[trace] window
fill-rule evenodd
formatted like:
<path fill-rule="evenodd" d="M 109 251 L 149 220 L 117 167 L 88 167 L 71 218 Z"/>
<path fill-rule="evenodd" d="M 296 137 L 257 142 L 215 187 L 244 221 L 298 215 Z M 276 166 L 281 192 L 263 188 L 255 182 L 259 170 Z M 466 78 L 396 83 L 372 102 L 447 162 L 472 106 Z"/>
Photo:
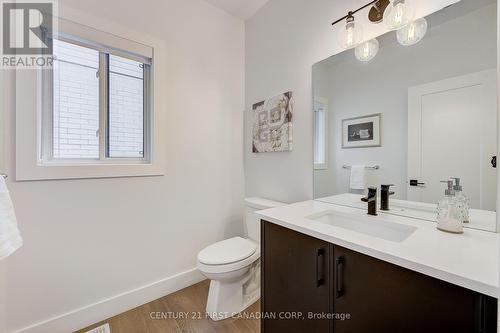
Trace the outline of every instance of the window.
<path fill-rule="evenodd" d="M 166 171 L 166 112 L 167 106 L 165 92 L 168 86 L 165 64 L 167 49 L 164 41 L 152 35 L 132 32 L 123 38 L 121 29 L 107 27 L 95 28 L 58 17 L 56 34 L 48 27 L 41 27 L 45 39 L 53 38 L 55 59 L 53 68 L 36 70 L 16 70 L 16 125 L 15 129 L 16 143 L 16 181 L 129 177 L 162 176 Z"/>
<path fill-rule="evenodd" d="M 52 83 L 53 96 L 47 96 L 53 99 L 53 110 L 45 110 L 52 113 L 52 159 L 77 158 L 99 158 L 99 79 L 98 75 L 99 69 L 99 52 L 93 49 L 83 47 L 54 39 L 54 47 L 57 60 L 54 63 Z"/>
<path fill-rule="evenodd" d="M 140 158 L 144 157 L 144 95 L 144 64 L 136 61 L 112 55 L 109 55 L 109 92 L 108 135 L 109 140 L 107 148 L 109 157 L 123 157 Z"/>
<path fill-rule="evenodd" d="M 315 98 L 314 105 L 314 168 L 319 170 L 323 169 L 327 169 L 328 164 L 327 161 L 327 140 L 328 136 L 327 129 L 328 128 L 327 121 L 327 100 L 322 98 Z"/>
<path fill-rule="evenodd" d="M 68 38 L 54 39 L 54 54 L 55 58 L 53 70 L 44 71 L 42 81 L 43 96 L 41 157 L 42 163 L 137 163 L 148 163 L 151 158 L 150 117 L 151 83 L 151 59 L 138 56 L 89 42 Z"/>

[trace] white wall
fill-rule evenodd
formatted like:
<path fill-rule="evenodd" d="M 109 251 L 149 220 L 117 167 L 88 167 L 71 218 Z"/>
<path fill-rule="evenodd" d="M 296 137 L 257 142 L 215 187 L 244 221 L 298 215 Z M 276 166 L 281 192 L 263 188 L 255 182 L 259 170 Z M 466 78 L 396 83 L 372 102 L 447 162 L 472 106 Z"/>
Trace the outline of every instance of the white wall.
<path fill-rule="evenodd" d="M 369 172 L 368 183 L 373 186 L 378 186 L 382 183 L 395 185 L 396 198 L 406 199 L 408 123 L 408 88 L 414 86 L 481 71 L 496 68 L 496 3 L 468 13 L 458 18 L 451 16 L 452 8 L 445 12 L 437 13 L 428 18 L 431 27 L 423 41 L 413 47 L 403 47 L 397 43 L 393 32 L 379 38 L 381 45 L 380 52 L 374 60 L 367 65 L 355 60 L 352 50 L 317 64 L 314 69 L 314 95 L 329 99 L 329 168 L 325 170 L 315 170 L 314 177 L 316 198 L 349 192 L 349 171 L 343 169 L 341 165 L 380 165 L 381 169 L 375 172 Z M 366 115 L 374 113 L 382 113 L 382 146 L 372 148 L 342 149 L 341 125 L 343 119 Z M 448 126 L 451 130 L 458 119 L 453 119 Z M 442 155 L 446 158 L 447 152 L 443 151 Z"/>
<path fill-rule="evenodd" d="M 277 200 L 291 202 L 313 198 L 312 139 L 312 83 L 311 66 L 315 63 L 339 52 L 337 33 L 341 25 L 332 28 L 329 23 L 346 14 L 348 10 L 366 4 L 364 0 L 341 1 L 323 0 L 308 1 L 304 0 L 272 0 L 245 24 L 246 43 L 246 65 L 245 87 L 246 91 L 245 134 L 245 166 L 246 194 L 262 196 Z M 294 129 L 294 151 L 289 153 L 257 154 L 251 153 L 251 105 L 268 97 L 289 90 L 293 91 L 295 100 Z M 451 0 L 413 0 L 417 8 L 417 16 L 427 15 L 455 1 Z M 365 34 L 367 38 L 385 33 L 383 25 L 366 25 Z"/>
<path fill-rule="evenodd" d="M 168 108 L 158 111 L 166 113 L 166 141 L 163 148 L 167 154 L 166 177 L 30 182 L 9 182 L 25 246 L 4 262 L 5 268 L 6 292 L 0 296 L 0 301 L 6 301 L 6 331 L 10 332 L 158 281 L 195 268 L 197 251 L 219 239 L 243 233 L 242 219 L 244 186 L 243 181 L 242 131 L 244 100 L 244 26 L 242 22 L 200 0 L 146 0 L 139 2 L 128 0 L 62 0 L 60 15 L 101 30 L 114 30 L 126 37 L 147 34 L 163 40 L 167 47 L 166 72 L 156 74 L 167 76 L 168 86 L 165 92 Z M 7 171 L 14 179 L 14 156 L 15 100 L 13 75 L 9 72 L 6 79 L 5 100 Z M 67 332 L 84 323 L 77 313 L 63 330 L 47 324 L 29 332 Z M 179 284 L 188 283 L 198 275 L 180 275 Z M 95 316 L 104 316 L 116 310 L 106 305 Z M 163 294 L 151 294 L 151 298 L 160 298 Z"/>

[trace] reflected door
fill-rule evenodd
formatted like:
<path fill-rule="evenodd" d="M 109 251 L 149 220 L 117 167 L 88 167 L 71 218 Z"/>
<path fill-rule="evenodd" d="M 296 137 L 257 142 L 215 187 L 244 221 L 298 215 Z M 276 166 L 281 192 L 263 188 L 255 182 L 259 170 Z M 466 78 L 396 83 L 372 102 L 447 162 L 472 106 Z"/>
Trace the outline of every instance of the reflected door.
<path fill-rule="evenodd" d="M 432 203 L 436 203 L 443 198 L 446 185 L 439 182 L 454 177 L 461 177 L 465 192 L 471 199 L 472 208 L 491 210 L 495 210 L 496 200 L 496 172 L 491 163 L 491 158 L 497 154 L 497 110 L 496 87 L 496 70 L 490 70 L 409 88 L 408 131 L 408 187 L 407 194 L 408 200 Z"/>

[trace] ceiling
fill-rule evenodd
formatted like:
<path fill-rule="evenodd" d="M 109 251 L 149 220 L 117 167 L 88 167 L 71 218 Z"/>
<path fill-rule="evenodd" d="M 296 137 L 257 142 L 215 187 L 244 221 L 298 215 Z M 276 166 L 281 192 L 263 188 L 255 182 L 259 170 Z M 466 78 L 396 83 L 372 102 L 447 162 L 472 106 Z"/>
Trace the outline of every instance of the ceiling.
<path fill-rule="evenodd" d="M 206 1 L 219 8 L 231 14 L 244 20 L 248 19 L 256 13 L 260 8 L 266 4 L 270 0 L 206 0 Z"/>

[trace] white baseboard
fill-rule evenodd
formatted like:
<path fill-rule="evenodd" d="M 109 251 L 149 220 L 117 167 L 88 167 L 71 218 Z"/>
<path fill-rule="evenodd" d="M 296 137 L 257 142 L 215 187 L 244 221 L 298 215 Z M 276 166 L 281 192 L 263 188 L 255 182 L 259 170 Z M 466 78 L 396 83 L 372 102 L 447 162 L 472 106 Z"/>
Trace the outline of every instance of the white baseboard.
<path fill-rule="evenodd" d="M 73 332 L 137 307 L 197 283 L 205 279 L 198 270 L 195 268 L 144 286 L 134 289 L 95 303 L 46 320 L 12 332 L 10 333 L 66 333 Z"/>

